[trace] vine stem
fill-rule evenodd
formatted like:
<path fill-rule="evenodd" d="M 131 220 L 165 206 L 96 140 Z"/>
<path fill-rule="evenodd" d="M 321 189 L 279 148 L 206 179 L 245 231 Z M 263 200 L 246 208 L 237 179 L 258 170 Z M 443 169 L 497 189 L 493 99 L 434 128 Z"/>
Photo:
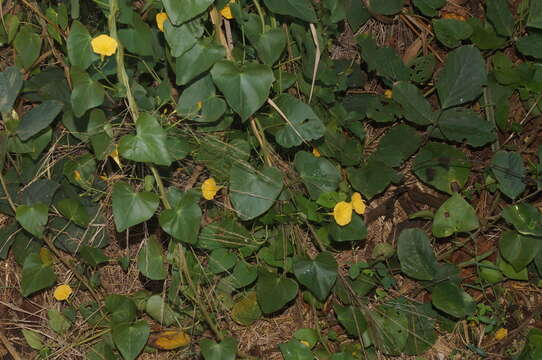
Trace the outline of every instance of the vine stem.
<path fill-rule="evenodd" d="M 6 197 L 9 204 L 14 214 L 16 214 L 16 207 L 8 191 L 7 185 L 1 171 L 0 172 L 0 181 L 1 185 Z"/>
<path fill-rule="evenodd" d="M 149 167 L 151 171 L 152 172 L 158 187 L 161 199 L 165 209 L 171 209 L 171 206 L 167 198 L 164 185 L 158 171 L 155 166 L 151 164 Z"/>

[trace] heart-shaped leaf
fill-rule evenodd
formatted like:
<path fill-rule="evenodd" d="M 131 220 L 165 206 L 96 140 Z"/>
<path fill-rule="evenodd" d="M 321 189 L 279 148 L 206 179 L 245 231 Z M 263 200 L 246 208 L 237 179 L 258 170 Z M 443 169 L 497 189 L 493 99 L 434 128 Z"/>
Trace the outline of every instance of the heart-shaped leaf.
<path fill-rule="evenodd" d="M 253 324 L 256 320 L 260 319 L 262 315 L 261 310 L 258 304 L 256 292 L 252 291 L 242 296 L 233 306 L 231 312 L 232 319 L 239 324 L 246 326 Z"/>
<path fill-rule="evenodd" d="M 444 281 L 435 286 L 432 291 L 432 304 L 438 309 L 457 318 L 462 318 L 473 313 L 476 307 L 476 304 L 470 295 L 464 291 L 455 284 L 450 281 Z"/>
<path fill-rule="evenodd" d="M 233 206 L 241 220 L 250 220 L 255 218 L 266 212 L 274 203 L 283 188 L 281 173 L 277 169 L 265 166 L 259 170 L 241 165 L 235 165 L 231 167 L 230 178 L 230 195 Z"/>
<path fill-rule="evenodd" d="M 91 36 L 86 27 L 79 21 L 75 20 L 72 24 L 70 30 L 67 41 L 67 49 L 69 61 L 72 66 L 80 68 L 81 70 L 85 70 L 95 61 L 99 58 L 97 54 L 92 51 L 91 44 Z"/>
<path fill-rule="evenodd" d="M 136 318 L 137 312 L 137 308 L 135 302 L 130 298 L 123 295 L 113 294 L 107 296 L 105 300 L 105 308 L 110 315 L 113 324 L 122 323 L 129 323 L 133 322 Z"/>
<path fill-rule="evenodd" d="M 23 82 L 22 74 L 17 68 L 12 66 L 13 67 L 9 67 L 2 72 L 0 72 L 0 113 L 2 113 L 10 111 L 15 100 L 22 86 Z"/>
<path fill-rule="evenodd" d="M 293 267 L 294 273 L 298 281 L 312 292 L 316 298 L 323 302 L 326 299 L 335 283 L 337 276 L 337 270 L 338 266 L 336 261 L 332 255 L 326 251 L 318 255 L 314 260 L 304 259 L 299 259 L 294 262 Z"/>
<path fill-rule="evenodd" d="M 98 81 L 94 80 L 84 71 L 78 68 L 72 67 L 71 72 L 72 83 L 73 85 L 73 90 L 71 94 L 71 104 L 75 116 L 80 117 L 84 115 L 87 110 L 101 105 L 104 101 L 105 91 L 102 85 Z"/>
<path fill-rule="evenodd" d="M 258 280 L 256 285 L 256 289 L 258 301 L 262 310 L 265 314 L 269 314 L 279 310 L 285 306 L 289 302 L 297 296 L 298 284 L 293 280 L 262 269 L 260 269 L 258 276 Z"/>
<path fill-rule="evenodd" d="M 316 157 L 309 153 L 304 151 L 300 151 L 296 153 L 294 163 L 295 167 L 298 172 L 312 199 L 318 199 L 321 194 L 331 192 L 336 190 L 341 178 L 340 173 L 336 166 L 330 161 L 322 157 Z"/>
<path fill-rule="evenodd" d="M 458 194 L 454 193 L 448 200 L 445 201 L 437 211 L 434 218 L 432 228 L 433 235 L 437 237 L 448 237 L 455 233 L 472 231 L 478 228 L 479 226 L 478 218 L 473 207 Z"/>
<path fill-rule="evenodd" d="M 150 333 L 150 327 L 145 320 L 140 320 L 132 324 L 128 323 L 121 323 L 113 326 L 111 330 L 113 341 L 115 345 L 125 360 L 134 360 L 144 348 Z"/>
<path fill-rule="evenodd" d="M 168 16 L 172 23 L 176 25 L 180 25 L 185 22 L 191 19 L 204 12 L 213 2 L 213 0 L 183 0 L 182 2 L 177 0 L 161 0 L 167 12 Z"/>
<path fill-rule="evenodd" d="M 32 25 L 29 24 L 21 26 L 13 42 L 13 46 L 16 51 L 16 65 L 28 70 L 38 58 L 41 51 L 42 41 L 42 37 L 36 33 Z"/>
<path fill-rule="evenodd" d="M 170 188 L 168 194 L 172 208 L 164 210 L 160 215 L 159 220 L 160 224 L 164 231 L 170 235 L 175 239 L 187 243 L 194 244 L 197 242 L 202 214 L 202 212 L 198 204 L 199 198 L 193 193 L 183 193 L 174 188 Z"/>
<path fill-rule="evenodd" d="M 17 128 L 17 134 L 21 140 L 25 141 L 48 127 L 54 120 L 61 111 L 64 105 L 60 102 L 55 100 L 48 100 L 37 106 L 25 114 L 23 116 Z"/>
<path fill-rule="evenodd" d="M 400 235 L 397 245 L 397 251 L 401 267 L 401 271 L 410 277 L 417 280 L 433 280 L 437 271 L 437 261 L 432 249 L 430 241 L 426 233 L 419 229 L 415 228 L 403 230 Z"/>
<path fill-rule="evenodd" d="M 365 318 L 359 308 L 352 306 L 343 306 L 336 303 L 333 308 L 341 325 L 345 328 L 346 332 L 351 335 L 356 337 L 360 337 L 364 333 L 367 328 L 367 322 Z"/>
<path fill-rule="evenodd" d="M 521 155 L 516 152 L 512 152 L 501 150 L 494 154 L 491 165 L 493 173 L 498 181 L 498 187 L 504 194 L 512 199 L 517 198 L 524 191 L 526 186 L 523 180 L 525 173 L 525 169 Z"/>
<path fill-rule="evenodd" d="M 466 22 L 456 19 L 449 19 L 446 18 L 442 19 L 433 19 L 433 27 L 437 38 L 441 43 L 450 48 L 454 48 L 460 45 L 462 40 L 466 40 L 472 35 L 473 31 L 472 27 Z"/>
<path fill-rule="evenodd" d="M 237 352 L 237 342 L 234 338 L 228 337 L 218 343 L 208 339 L 201 340 L 200 344 L 201 352 L 205 360 L 235 360 Z"/>
<path fill-rule="evenodd" d="M 383 163 L 391 167 L 398 167 L 417 150 L 421 142 L 421 137 L 419 136 L 414 128 L 404 124 L 402 124 L 392 128 L 381 138 L 377 149 L 371 156 L 371 160 L 378 161 Z M 409 138 L 408 142 L 403 141 L 401 140 Z"/>
<path fill-rule="evenodd" d="M 275 135 L 278 144 L 287 148 L 300 145 L 307 142 L 321 138 L 325 132 L 325 128 L 324 124 L 308 104 L 302 102 L 296 98 L 288 94 L 281 94 L 276 100 L 276 104 L 287 117 L 287 124 L 278 130 Z"/>
<path fill-rule="evenodd" d="M 479 50 L 473 46 L 463 46 L 451 52 L 450 52 L 447 58 L 446 63 L 440 74 L 437 84 L 437 89 L 442 108 L 445 109 L 472 101 L 481 95 L 483 86 L 487 84 L 487 75 L 485 67 L 485 62 Z"/>
<path fill-rule="evenodd" d="M 21 290 L 23 296 L 26 297 L 39 290 L 50 287 L 56 282 L 56 276 L 53 270 L 52 264 L 50 263 L 45 264 L 42 260 L 39 253 L 35 252 L 28 255 L 24 262 L 22 271 Z"/>
<path fill-rule="evenodd" d="M 347 169 L 348 178 L 354 189 L 360 192 L 365 198 L 370 199 L 383 191 L 388 187 L 395 175 L 395 171 L 390 167 L 383 163 L 374 159 L 370 158 L 367 163 L 363 164 L 360 168 L 351 167 Z"/>
<path fill-rule="evenodd" d="M 32 205 L 19 205 L 16 210 L 16 218 L 23 228 L 27 231 L 39 239 L 43 237 L 44 226 L 46 225 L 48 217 L 48 206 L 41 203 L 37 203 Z"/>
<path fill-rule="evenodd" d="M 112 195 L 112 201 L 113 213 L 117 231 L 121 232 L 132 226 L 136 225 L 149 219 L 153 216 L 159 204 L 159 198 L 156 194 L 149 192 L 133 192 L 131 187 L 128 184 L 119 182 L 114 185 Z"/>
<path fill-rule="evenodd" d="M 152 280 L 163 280 L 166 276 L 166 269 L 164 265 L 164 259 L 162 255 L 162 247 L 156 236 L 153 235 L 146 239 L 145 244 L 138 254 L 138 269 L 144 276 Z"/>
<path fill-rule="evenodd" d="M 536 237 L 526 236 L 514 231 L 508 231 L 503 233 L 499 242 L 499 248 L 501 256 L 509 263 L 511 264 L 516 272 L 519 272 L 525 268 L 537 255 L 542 247 L 542 239 Z"/>
<path fill-rule="evenodd" d="M 534 205 L 523 202 L 503 209 L 502 215 L 505 220 L 513 225 L 518 232 L 525 235 L 530 235 L 540 237 L 542 237 L 542 214 Z"/>
<path fill-rule="evenodd" d="M 284 360 L 311 360 L 315 359 L 315 358 L 310 349 L 310 348 L 296 339 L 292 339 L 287 342 L 280 344 L 279 347 L 282 354 Z"/>
<path fill-rule="evenodd" d="M 167 148 L 167 135 L 156 119 L 150 113 L 141 113 L 136 124 L 136 129 L 137 135 L 126 135 L 121 138 L 119 144 L 119 153 L 125 158 L 133 161 L 149 163 L 153 163 L 159 165 L 168 166 L 172 163 L 172 159 Z"/>
<path fill-rule="evenodd" d="M 367 237 L 367 228 L 364 222 L 361 217 L 356 214 L 352 214 L 352 218 L 350 223 L 344 226 L 339 225 L 334 222 L 329 225 L 329 234 L 332 240 L 336 242 L 355 241 L 361 241 Z"/>
<path fill-rule="evenodd" d="M 204 29 L 199 20 L 195 20 L 190 22 L 185 23 L 180 26 L 173 26 L 169 20 L 164 23 L 164 31 L 165 37 L 171 49 L 171 55 L 174 57 L 179 57 L 194 46 L 199 38 L 203 35 Z"/>
<path fill-rule="evenodd" d="M 286 37 L 283 29 L 278 28 L 274 28 L 262 33 L 261 33 L 255 42 L 252 42 L 258 53 L 258 57 L 266 64 L 271 66 L 279 59 L 282 54 L 286 45 Z"/>
<path fill-rule="evenodd" d="M 215 43 L 214 39 L 208 38 L 200 40 L 190 49 L 176 59 L 176 83 L 179 85 L 184 85 L 213 66 L 217 61 L 224 58 L 225 54 L 225 48 L 221 45 Z"/>
<path fill-rule="evenodd" d="M 383 353 L 390 355 L 399 355 L 405 346 L 408 338 L 408 320 L 406 312 L 400 310 L 395 302 L 390 302 L 378 306 L 375 310 L 370 313 L 374 326 L 369 327 L 369 332 L 373 341 Z"/>
<path fill-rule="evenodd" d="M 78 199 L 74 198 L 66 198 L 57 202 L 56 206 L 60 213 L 69 220 L 82 227 L 86 228 L 91 220 L 84 205 Z"/>
<path fill-rule="evenodd" d="M 216 63 L 212 68 L 211 73 L 213 80 L 219 89 L 224 95 L 228 103 L 236 113 L 238 113 L 243 121 L 247 119 L 263 105 L 268 97 L 271 86 L 274 80 L 273 70 L 268 66 L 263 64 L 249 63 L 242 67 L 231 61 L 224 60 Z"/>

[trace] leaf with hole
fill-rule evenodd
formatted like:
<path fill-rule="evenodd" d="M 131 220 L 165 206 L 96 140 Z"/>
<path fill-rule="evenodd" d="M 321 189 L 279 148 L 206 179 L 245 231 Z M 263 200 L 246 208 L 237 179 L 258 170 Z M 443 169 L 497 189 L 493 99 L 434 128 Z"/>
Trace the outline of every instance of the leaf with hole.
<path fill-rule="evenodd" d="M 228 60 L 224 60 L 216 63 L 212 68 L 211 73 L 213 80 L 219 89 L 224 95 L 228 103 L 235 112 L 240 115 L 242 120 L 246 120 L 263 105 L 268 98 L 271 86 L 275 79 L 271 68 L 266 65 L 254 63 L 248 63 L 242 66 Z"/>
<path fill-rule="evenodd" d="M 445 201 L 437 211 L 434 217 L 432 228 L 433 235 L 437 237 L 447 237 L 459 232 L 468 232 L 477 229 L 479 225 L 478 217 L 473 207 L 466 201 L 458 193 L 454 193 L 449 199 Z"/>
<path fill-rule="evenodd" d="M 276 139 L 278 144 L 286 148 L 297 146 L 303 143 L 307 143 L 312 140 L 316 140 L 322 137 L 325 132 L 325 127 L 323 122 L 314 112 L 309 105 L 288 94 L 281 94 L 275 101 L 280 110 L 286 115 L 286 124 L 279 129 L 275 134 Z M 279 114 L 275 114 L 276 117 L 282 119 Z"/>
<path fill-rule="evenodd" d="M 51 287 L 56 282 L 56 276 L 53 269 L 52 263 L 44 263 L 39 253 L 35 252 L 27 256 L 22 267 L 21 292 L 24 297 L 26 297 L 40 290 Z"/>
<path fill-rule="evenodd" d="M 445 65 L 440 74 L 436 87 L 442 108 L 445 109 L 472 101 L 481 95 L 483 86 L 487 85 L 487 75 L 484 60 L 479 50 L 472 46 L 462 46 L 448 54 Z"/>
<path fill-rule="evenodd" d="M 282 309 L 285 305 L 296 297 L 298 289 L 298 284 L 293 280 L 283 276 L 261 269 L 258 271 L 258 280 L 256 284 L 256 291 L 259 304 L 264 314 L 269 314 Z"/>
<path fill-rule="evenodd" d="M 167 148 L 167 135 L 154 116 L 148 113 L 141 113 L 136 123 L 136 127 L 137 135 L 126 135 L 121 138 L 119 144 L 119 152 L 122 157 L 133 161 L 149 163 L 153 163 L 157 165 L 170 166 L 172 159 Z"/>
<path fill-rule="evenodd" d="M 150 327 L 145 320 L 139 320 L 132 324 L 126 323 L 115 324 L 111 329 L 112 338 L 115 345 L 125 360 L 132 360 L 136 359 L 145 346 L 150 333 Z"/>
<path fill-rule="evenodd" d="M 293 271 L 298 281 L 312 292 L 319 301 L 325 301 L 329 294 L 337 278 L 337 272 L 338 266 L 336 261 L 330 253 L 326 252 L 322 252 L 312 260 L 306 259 L 307 258 L 294 259 L 293 267 Z"/>
<path fill-rule="evenodd" d="M 134 192 L 128 184 L 119 182 L 113 186 L 112 199 L 113 215 L 117 231 L 121 232 L 133 226 L 150 219 L 154 214 L 159 204 L 159 197 L 153 193 L 144 191 L 142 192 Z"/>
<path fill-rule="evenodd" d="M 415 228 L 402 230 L 397 243 L 397 252 L 401 267 L 401 271 L 411 278 L 418 280 L 433 280 L 437 272 L 437 261 L 435 256 L 428 236 L 420 229 Z"/>

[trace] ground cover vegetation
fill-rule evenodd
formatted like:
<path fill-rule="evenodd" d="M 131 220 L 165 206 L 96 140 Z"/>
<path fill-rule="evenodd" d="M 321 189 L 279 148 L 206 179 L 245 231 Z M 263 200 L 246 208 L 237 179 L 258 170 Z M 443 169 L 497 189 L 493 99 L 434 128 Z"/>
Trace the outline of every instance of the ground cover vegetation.
<path fill-rule="evenodd" d="M 0 356 L 4 359 L 282 359 L 286 360 L 425 359 L 542 359 L 542 140 L 540 123 L 542 107 L 542 3 L 538 0 L 235 0 L 39 0 L 1 1 L 0 7 Z"/>

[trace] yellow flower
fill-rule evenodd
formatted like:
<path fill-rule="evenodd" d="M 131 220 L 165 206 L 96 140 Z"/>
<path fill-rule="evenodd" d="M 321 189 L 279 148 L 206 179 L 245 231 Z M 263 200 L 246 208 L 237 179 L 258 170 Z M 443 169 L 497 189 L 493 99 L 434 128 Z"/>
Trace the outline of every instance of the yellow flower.
<path fill-rule="evenodd" d="M 229 20 L 233 19 L 234 18 L 231 10 L 229 5 L 226 5 L 221 11 L 220 9 L 220 14 L 225 18 Z M 234 0 L 230 0 L 229 3 L 233 3 L 236 1 Z"/>
<path fill-rule="evenodd" d="M 62 285 L 57 286 L 55 290 L 54 291 L 54 298 L 59 301 L 62 301 L 67 300 L 72 293 L 73 292 L 70 286 L 66 284 L 62 284 Z"/>
<path fill-rule="evenodd" d="M 393 94 L 392 90 L 388 89 L 386 91 L 385 89 L 384 96 L 384 97 L 388 99 L 392 99 L 393 95 Z"/>
<path fill-rule="evenodd" d="M 100 55 L 105 56 L 111 56 L 116 52 L 118 45 L 117 41 L 113 38 L 107 35 L 103 34 L 96 37 L 91 40 L 91 45 L 94 52 Z"/>
<path fill-rule="evenodd" d="M 337 224 L 341 226 L 344 226 L 350 223 L 352 218 L 352 214 L 353 208 L 352 203 L 343 201 L 336 203 L 332 214 Z"/>
<path fill-rule="evenodd" d="M 164 30 L 164 24 L 168 17 L 167 13 L 163 12 L 159 12 L 161 13 L 157 13 L 155 18 L 158 29 L 163 32 Z"/>
<path fill-rule="evenodd" d="M 221 187 L 217 186 L 216 182 L 214 178 L 210 178 L 206 180 L 205 180 L 202 185 L 202 193 L 203 197 L 207 200 L 211 200 L 215 197 L 217 192 L 219 191 Z"/>
<path fill-rule="evenodd" d="M 321 157 L 321 153 L 319 151 L 315 146 L 312 151 L 312 154 L 316 157 Z"/>
<path fill-rule="evenodd" d="M 366 209 L 366 206 L 362 198 L 360 193 L 356 192 L 352 195 L 352 196 L 351 200 L 353 208 L 356 213 L 360 215 L 364 214 Z"/>
<path fill-rule="evenodd" d="M 508 330 L 505 328 L 499 328 L 496 332 L 494 338 L 499 341 L 505 338 L 508 334 Z"/>

